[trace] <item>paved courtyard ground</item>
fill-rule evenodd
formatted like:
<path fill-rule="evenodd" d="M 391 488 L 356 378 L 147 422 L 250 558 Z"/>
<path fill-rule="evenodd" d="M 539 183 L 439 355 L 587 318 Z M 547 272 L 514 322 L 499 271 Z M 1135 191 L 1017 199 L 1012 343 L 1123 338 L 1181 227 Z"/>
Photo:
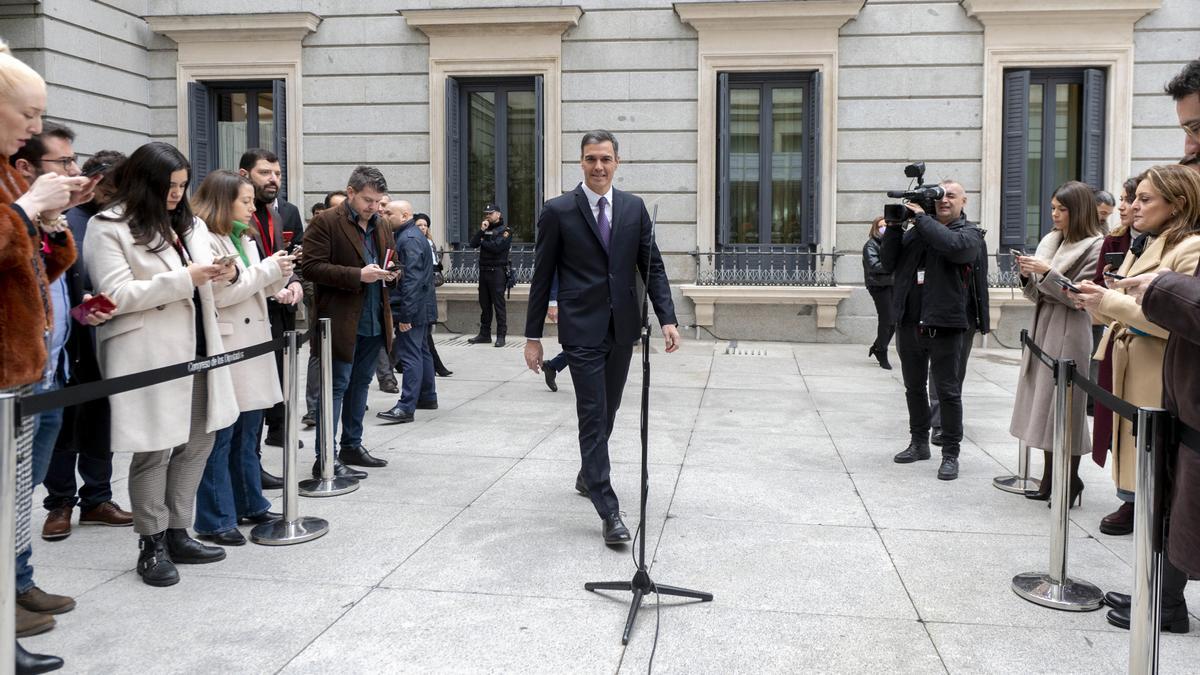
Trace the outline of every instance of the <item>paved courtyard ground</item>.
<path fill-rule="evenodd" d="M 959 480 L 938 482 L 935 461 L 899 466 L 890 457 L 907 443 L 900 370 L 882 371 L 866 356 L 866 346 L 741 343 L 732 355 L 728 343 L 692 342 L 674 355 L 655 353 L 650 443 L 652 455 L 648 541 L 658 582 L 712 591 L 712 604 L 663 602 L 654 671 L 664 673 L 842 672 L 847 673 L 1117 673 L 1126 671 L 1129 634 L 1106 624 L 1103 611 L 1079 614 L 1048 610 L 1019 599 L 1009 588 L 1013 574 L 1048 568 L 1050 522 L 1047 506 L 993 489 L 991 479 L 1016 470 L 1016 443 L 1007 433 L 1019 354 L 1002 348 L 975 351 L 965 389 L 966 432 Z M 52 632 L 22 641 L 29 650 L 62 655 L 75 673 L 354 673 L 393 672 L 636 673 L 646 671 L 654 640 L 655 606 L 644 608 L 629 647 L 619 645 L 629 596 L 585 592 L 584 581 L 628 579 L 633 570 L 629 549 L 606 549 L 591 504 L 572 490 L 578 462 L 573 396 L 568 376 L 555 394 L 523 367 L 520 348 L 470 347 L 443 334 L 441 355 L 455 375 L 438 381 L 441 407 L 404 426 L 382 426 L 373 416 L 395 401 L 372 386 L 365 444 L 391 466 L 373 471 L 356 493 L 329 499 L 302 499 L 300 512 L 329 519 L 331 532 L 298 547 L 233 547 L 224 563 L 181 567 L 182 583 L 164 590 L 144 586 L 133 571 L 137 543 L 131 530 L 79 528 L 64 542 L 35 542 L 36 579 L 45 590 L 76 595 L 79 605 Z M 1132 579 L 1132 540 L 1098 533 L 1098 520 L 1117 505 L 1108 473 L 1086 461 L 1083 507 L 1071 511 L 1071 574 L 1108 590 L 1129 591 Z M 614 484 L 632 529 L 637 519 L 639 369 L 636 355 L 612 446 Z M 1200 622 L 1189 636 L 1163 636 L 1162 673 L 1195 673 L 1200 657 Z M 118 455 L 114 488 L 126 507 L 128 455 Z M 305 469 L 315 440 L 309 429 L 300 456 Z M 278 449 L 267 448 L 267 465 L 279 471 Z M 1200 611 L 1200 591 L 1193 589 L 1190 606 Z"/>

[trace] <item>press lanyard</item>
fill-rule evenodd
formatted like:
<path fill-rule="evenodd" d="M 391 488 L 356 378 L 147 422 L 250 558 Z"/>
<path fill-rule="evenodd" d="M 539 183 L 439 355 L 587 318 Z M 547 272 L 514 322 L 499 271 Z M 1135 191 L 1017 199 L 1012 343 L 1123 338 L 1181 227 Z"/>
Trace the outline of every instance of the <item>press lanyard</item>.
<path fill-rule="evenodd" d="M 52 305 L 48 293 L 48 276 L 44 264 L 43 256 L 48 247 L 48 240 L 43 237 L 40 246 L 35 246 L 32 262 L 44 312 L 43 340 L 46 351 L 46 361 L 43 373 L 43 382 L 47 384 L 53 381 L 56 370 L 56 365 L 51 358 L 53 330 L 52 319 Z"/>
<path fill-rule="evenodd" d="M 263 233 L 263 243 L 264 251 L 268 257 L 274 253 L 273 243 L 273 219 L 269 208 L 266 209 L 267 217 L 267 228 L 265 232 L 264 231 L 257 213 L 253 214 L 256 225 L 261 233 Z"/>

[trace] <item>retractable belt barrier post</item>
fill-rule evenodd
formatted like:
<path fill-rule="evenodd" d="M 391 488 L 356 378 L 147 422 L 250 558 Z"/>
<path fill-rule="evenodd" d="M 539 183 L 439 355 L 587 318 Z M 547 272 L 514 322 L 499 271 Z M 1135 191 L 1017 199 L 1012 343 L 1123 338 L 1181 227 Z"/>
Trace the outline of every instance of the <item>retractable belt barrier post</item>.
<path fill-rule="evenodd" d="M 0 511 L 6 515 L 0 516 L 0 675 L 11 675 L 15 667 L 15 544 L 15 529 L 17 501 L 16 478 L 17 429 L 16 398 L 15 394 L 2 394 L 0 398 Z"/>
<path fill-rule="evenodd" d="M 1168 412 L 1161 409 L 1138 408 L 1136 435 L 1137 466 L 1134 523 L 1135 556 L 1134 579 L 1130 617 L 1130 641 L 1129 674 L 1134 675 L 1150 675 L 1158 672 L 1158 654 L 1161 626 L 1159 621 L 1161 600 L 1162 541 L 1160 503 L 1165 496 L 1161 479 L 1166 447 L 1167 429 L 1170 423 Z"/>
<path fill-rule="evenodd" d="M 299 516 L 297 511 L 298 489 L 296 472 L 299 424 L 299 375 L 298 334 L 295 330 L 284 333 L 286 342 L 284 382 L 285 400 L 285 414 L 283 468 L 283 517 L 278 520 L 260 524 L 251 531 L 251 540 L 262 545 L 285 545 L 301 543 L 315 539 L 328 533 L 329 523 L 321 518 Z"/>
<path fill-rule="evenodd" d="M 319 452 L 320 478 L 304 480 L 299 485 L 299 495 L 307 497 L 331 497 L 355 491 L 360 487 L 358 480 L 350 476 L 340 477 L 335 476 L 333 444 L 332 364 L 331 349 L 331 319 L 322 317 L 318 324 L 317 346 L 319 346 L 320 384 L 319 413 L 320 417 L 319 434 Z"/>
<path fill-rule="evenodd" d="M 1039 479 L 1032 479 L 1029 475 L 1029 466 L 1030 452 L 1028 447 L 1023 442 L 1019 442 L 1018 461 L 1018 472 L 1013 475 L 997 476 L 993 481 L 993 486 L 1003 491 L 1022 495 L 1027 491 L 1040 489 L 1041 484 Z M 1027 331 L 1022 329 L 1021 336 L 1022 357 L 1024 356 Z"/>
<path fill-rule="evenodd" d="M 1072 444 L 1071 414 L 1073 405 L 1075 365 L 1073 361 L 1052 359 L 1030 342 L 1029 346 L 1044 364 L 1048 360 L 1054 364 L 1055 385 L 1055 420 L 1053 438 L 1053 462 L 1051 501 L 1051 548 L 1049 573 L 1029 572 L 1013 577 L 1012 586 L 1015 593 L 1026 600 L 1051 608 L 1070 611 L 1091 611 L 1101 608 L 1103 595 L 1099 588 L 1085 581 L 1070 579 L 1067 574 L 1067 551 L 1069 519 L 1069 479 Z"/>

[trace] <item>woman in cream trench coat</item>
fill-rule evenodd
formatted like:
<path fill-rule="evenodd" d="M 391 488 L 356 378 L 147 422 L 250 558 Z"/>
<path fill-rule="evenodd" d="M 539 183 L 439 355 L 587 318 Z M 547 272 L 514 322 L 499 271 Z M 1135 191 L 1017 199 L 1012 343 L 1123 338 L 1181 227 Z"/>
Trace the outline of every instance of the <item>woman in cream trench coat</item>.
<path fill-rule="evenodd" d="M 148 143 L 137 150 L 114 172 L 115 206 L 90 219 L 84 253 L 96 290 L 108 294 L 118 306 L 113 319 L 97 329 L 97 356 L 105 379 L 194 360 L 202 344 L 202 357 L 225 352 L 212 287 L 233 277 L 233 267 L 214 265 L 208 231 L 203 222 L 193 218 L 185 197 L 189 165 L 178 149 L 163 143 Z M 131 462 L 129 485 L 135 530 L 141 537 L 137 571 L 148 585 L 167 586 L 178 582 L 177 564 L 213 562 L 225 558 L 221 548 L 204 546 L 188 536 L 197 485 L 212 445 L 213 432 L 235 422 L 238 410 L 228 367 L 216 369 L 111 396 L 112 447 L 135 453 Z"/>

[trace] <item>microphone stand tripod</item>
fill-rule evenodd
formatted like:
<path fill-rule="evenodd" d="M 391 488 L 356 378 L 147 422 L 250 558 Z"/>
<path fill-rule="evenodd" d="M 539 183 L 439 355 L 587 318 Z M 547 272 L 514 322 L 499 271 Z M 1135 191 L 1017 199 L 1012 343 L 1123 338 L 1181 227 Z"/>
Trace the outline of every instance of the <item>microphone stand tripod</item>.
<path fill-rule="evenodd" d="M 648 307 L 648 292 L 651 257 L 655 244 L 655 227 L 657 208 L 655 204 L 655 217 L 651 219 L 651 242 L 647 257 L 643 289 L 641 314 L 642 322 L 641 340 L 642 358 L 641 418 L 640 427 L 641 453 L 640 510 L 638 548 L 635 573 L 632 581 L 588 582 L 583 586 L 587 591 L 609 590 L 632 591 L 633 597 L 622 636 L 622 644 L 627 645 L 639 610 L 645 597 L 651 593 L 697 599 L 705 602 L 714 600 L 711 593 L 655 583 L 651 578 L 646 563 L 646 551 L 647 523 L 646 512 L 648 489 L 648 440 L 650 373 L 650 327 Z"/>

